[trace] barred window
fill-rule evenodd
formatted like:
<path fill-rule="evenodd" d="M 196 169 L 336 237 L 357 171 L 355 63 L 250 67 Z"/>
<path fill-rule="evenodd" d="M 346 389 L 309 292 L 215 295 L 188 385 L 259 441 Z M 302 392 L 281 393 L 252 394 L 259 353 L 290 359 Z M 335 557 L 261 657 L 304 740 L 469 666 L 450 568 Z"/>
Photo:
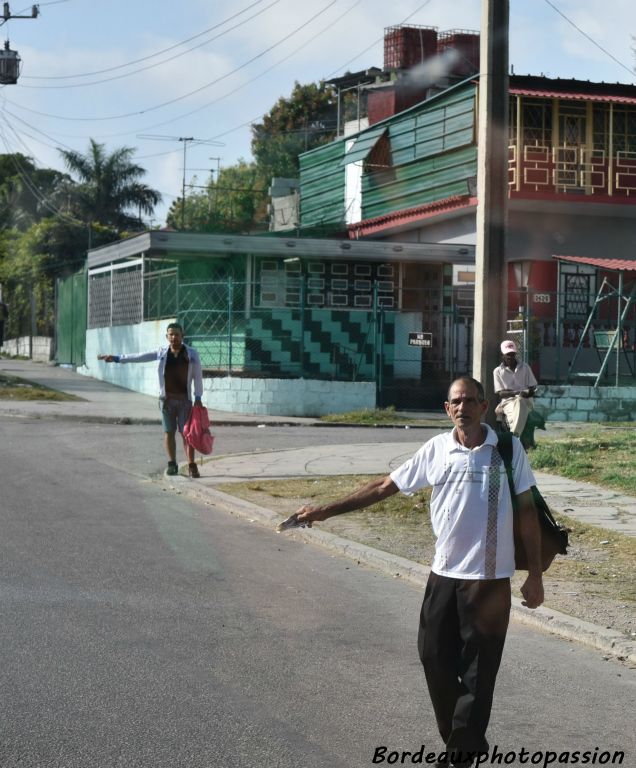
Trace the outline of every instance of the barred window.
<path fill-rule="evenodd" d="M 89 291 L 88 328 L 94 328 L 133 324 L 141 322 L 143 318 L 142 289 L 142 275 L 141 264 L 133 267 L 120 268 L 112 267 L 89 272 Z"/>

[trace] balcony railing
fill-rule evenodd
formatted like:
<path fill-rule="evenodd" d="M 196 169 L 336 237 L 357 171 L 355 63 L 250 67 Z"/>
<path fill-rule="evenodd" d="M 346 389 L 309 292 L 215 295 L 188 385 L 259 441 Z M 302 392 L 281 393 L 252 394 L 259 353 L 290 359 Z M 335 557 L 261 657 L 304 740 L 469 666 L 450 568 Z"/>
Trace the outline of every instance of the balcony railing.
<path fill-rule="evenodd" d="M 509 146 L 508 179 L 511 194 L 583 195 L 609 196 L 636 199 L 636 152 L 619 151 L 610 156 L 604 151 L 584 146 L 553 147 L 534 145 L 523 145 L 519 147 L 514 143 Z"/>

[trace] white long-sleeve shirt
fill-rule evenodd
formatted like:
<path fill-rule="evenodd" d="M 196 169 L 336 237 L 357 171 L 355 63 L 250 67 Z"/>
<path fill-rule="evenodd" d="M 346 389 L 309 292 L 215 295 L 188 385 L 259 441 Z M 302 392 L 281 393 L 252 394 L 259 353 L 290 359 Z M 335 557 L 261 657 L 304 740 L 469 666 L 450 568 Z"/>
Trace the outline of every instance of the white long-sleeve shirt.
<path fill-rule="evenodd" d="M 123 363 L 133 363 L 146 362 L 154 360 L 158 360 L 158 374 L 160 393 L 160 397 L 166 397 L 165 384 L 165 371 L 168 351 L 170 347 L 163 347 L 159 349 L 147 352 L 126 354 L 118 356 L 118 362 Z M 199 353 L 192 347 L 184 344 L 189 359 L 187 382 L 188 397 L 191 397 L 192 388 L 194 385 L 194 398 L 201 398 L 203 393 L 202 368 Z"/>

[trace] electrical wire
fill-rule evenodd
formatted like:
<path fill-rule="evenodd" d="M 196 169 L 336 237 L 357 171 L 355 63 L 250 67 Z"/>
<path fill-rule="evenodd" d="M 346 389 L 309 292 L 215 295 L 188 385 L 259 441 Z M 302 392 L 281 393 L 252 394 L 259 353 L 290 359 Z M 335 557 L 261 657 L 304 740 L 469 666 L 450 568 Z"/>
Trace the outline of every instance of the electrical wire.
<path fill-rule="evenodd" d="M 331 78 L 350 64 L 358 59 L 376 45 L 382 42 L 384 38 L 379 38 L 373 42 L 373 43 L 340 66 L 331 73 L 325 79 Z M 402 26 L 408 21 L 417 13 L 430 4 L 431 0 L 426 0 L 422 4 L 400 22 L 397 26 Z"/>
<path fill-rule="evenodd" d="M 210 107 L 231 96 L 235 95 L 238 91 L 251 85 L 257 80 L 269 73 L 274 69 L 287 61 L 307 46 L 304 42 L 293 50 L 286 56 L 276 62 L 261 72 L 250 80 L 217 98 L 185 114 L 179 115 L 178 117 L 149 126 L 141 130 L 145 131 L 165 126 L 177 121 L 191 116 Z M 331 30 L 334 25 L 338 23 L 357 6 L 363 1 L 357 0 L 338 17 L 313 35 L 312 41 L 326 32 Z M 143 155 L 138 159 L 144 159 L 172 154 L 181 150 L 176 149 L 162 153 L 150 155 Z M 230 132 L 252 124 L 254 119 L 231 130 Z M 127 133 L 118 135 L 129 135 Z M 217 139 L 218 135 L 212 138 Z M 224 137 L 229 132 L 225 132 Z"/>
<path fill-rule="evenodd" d="M 217 139 L 222 138 L 243 128 L 251 126 L 257 121 L 262 119 L 263 115 L 251 119 L 223 132 L 216 134 L 210 138 Z M 356 60 L 365 53 L 383 40 L 383 38 L 379 38 L 373 42 L 370 46 L 359 52 L 356 56 L 340 66 L 327 77 L 331 77 L 345 68 L 350 63 Z M 416 14 L 431 2 L 431 0 L 426 0 L 422 4 L 400 22 L 400 26 L 404 24 Z M 343 14 L 343 16 L 354 8 L 359 3 L 357 2 Z M 267 73 L 270 70 L 266 70 L 263 74 Z M 191 112 L 189 115 L 195 113 Z M 323 78 L 325 81 L 327 78 Z M 156 125 L 154 127 L 160 127 Z M 286 59 L 281 60 L 285 61 Z"/>
<path fill-rule="evenodd" d="M 201 48 L 246 24 L 250 21 L 264 13 L 280 2 L 280 0 L 274 0 L 270 4 L 256 13 L 241 22 L 198 44 L 181 52 L 156 63 L 119 75 L 90 82 L 62 85 L 41 86 L 37 85 L 21 85 L 22 88 L 41 90 L 60 90 L 73 89 L 85 87 L 90 87 L 119 80 L 156 68 L 181 57 L 197 49 Z"/>
<path fill-rule="evenodd" d="M 203 91 L 240 71 L 282 44 L 306 27 L 312 23 L 332 6 L 336 4 L 337 0 L 331 0 L 326 6 L 303 23 L 279 40 L 250 59 L 224 75 L 209 82 L 200 87 L 180 96 L 157 105 L 133 112 L 102 117 L 66 117 L 62 115 L 55 115 L 28 108 L 9 100 L 6 101 L 13 106 L 36 115 L 67 121 L 78 122 L 97 122 L 122 119 L 148 113 L 181 101 Z"/>
<path fill-rule="evenodd" d="M 181 46 L 193 41 L 233 20 L 260 3 L 264 2 L 264 0 L 257 0 L 255 2 L 222 21 L 191 37 L 174 44 L 166 48 L 138 59 L 132 60 L 126 63 L 119 65 L 89 72 L 71 75 L 53 76 L 24 76 L 20 79 L 35 80 L 53 80 L 74 79 L 107 73 L 138 64 L 161 55 Z M 60 2 L 67 2 L 70 0 L 57 0 Z"/>
<path fill-rule="evenodd" d="M 545 0 L 546 4 L 549 6 L 559 15 L 579 32 L 584 37 L 621 67 L 629 72 L 632 77 L 634 76 L 634 70 L 627 66 L 602 46 L 583 30 L 574 22 L 569 18 L 550 0 Z"/>
<path fill-rule="evenodd" d="M 39 203 L 56 217 L 70 224 L 84 226 L 84 223 L 60 210 L 57 206 L 41 193 L 29 174 L 21 164 L 16 155 L 15 148 L 10 145 L 3 128 L 0 125 L 0 138 L 18 174 L 25 186 Z M 29 151 L 21 138 L 3 116 L 2 120 L 9 130 L 13 132 L 18 142 Z"/>

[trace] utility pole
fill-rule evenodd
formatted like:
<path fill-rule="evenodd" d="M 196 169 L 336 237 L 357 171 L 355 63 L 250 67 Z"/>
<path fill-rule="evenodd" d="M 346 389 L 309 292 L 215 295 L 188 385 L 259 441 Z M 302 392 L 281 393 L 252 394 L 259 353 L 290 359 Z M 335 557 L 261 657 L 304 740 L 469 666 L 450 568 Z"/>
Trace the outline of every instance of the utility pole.
<path fill-rule="evenodd" d="M 217 171 L 216 182 L 214 192 L 214 213 L 216 214 L 218 207 L 218 189 L 220 181 L 220 165 L 221 157 L 210 157 L 209 160 L 216 160 L 217 164 Z M 208 203 L 209 214 L 210 212 L 210 203 Z"/>
<path fill-rule="evenodd" d="M 217 171 L 216 169 L 217 175 L 216 179 L 217 181 L 217 185 L 219 180 L 220 174 L 220 162 L 222 158 L 220 157 L 209 157 L 210 160 L 216 160 L 217 164 Z"/>
<path fill-rule="evenodd" d="M 207 139 L 199 139 L 192 137 L 183 137 L 156 135 L 138 135 L 137 138 L 165 141 L 176 141 L 183 142 L 183 164 L 182 187 L 181 212 L 181 224 L 182 232 L 185 228 L 185 199 L 186 177 L 186 155 L 188 143 L 191 143 L 214 146 L 225 146 L 225 143 Z"/>
<path fill-rule="evenodd" d="M 7 2 L 3 2 L 3 12 L 1 17 L 0 15 L 0 19 L 2 19 L 2 24 L 7 22 L 10 19 L 20 19 L 37 18 L 39 14 L 39 5 L 33 5 L 31 9 L 31 14 L 27 16 L 23 15 L 15 15 L 11 13 L 10 8 L 10 4 Z"/>
<path fill-rule="evenodd" d="M 19 77 L 21 60 L 17 51 L 11 50 L 8 38 L 5 42 L 4 49 L 0 51 L 0 85 L 5 85 L 16 84 Z M 33 19 L 38 17 L 39 13 L 39 5 L 33 5 L 31 9 L 31 14 L 27 16 L 23 15 L 12 15 L 8 2 L 3 2 L 3 8 L 2 15 L 0 15 L 0 27 L 11 19 Z"/>
<path fill-rule="evenodd" d="M 507 180 L 508 142 L 508 68 L 509 0 L 482 0 L 478 125 L 478 167 L 477 182 L 478 196 L 476 226 L 476 259 L 473 376 L 483 383 L 490 406 L 487 420 L 494 425 L 494 394 L 493 371 L 500 361 L 499 346 L 505 327 L 507 300 L 507 265 L 505 259 L 505 242 L 508 194 Z"/>
<path fill-rule="evenodd" d="M 182 191 L 181 216 L 181 228 L 183 232 L 185 228 L 185 193 L 186 171 L 186 155 L 187 143 L 194 141 L 194 137 L 179 137 L 178 140 L 183 143 L 183 168 Z"/>

